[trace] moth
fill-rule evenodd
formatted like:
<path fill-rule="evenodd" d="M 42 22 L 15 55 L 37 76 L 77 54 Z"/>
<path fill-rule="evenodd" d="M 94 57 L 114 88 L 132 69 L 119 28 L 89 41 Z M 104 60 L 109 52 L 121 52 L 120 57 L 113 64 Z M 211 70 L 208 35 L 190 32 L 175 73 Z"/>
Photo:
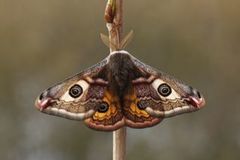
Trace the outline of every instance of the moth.
<path fill-rule="evenodd" d="M 97 64 L 68 79 L 49 88 L 42 93 L 37 99 L 35 103 L 37 109 L 44 113 L 61 117 L 73 120 L 83 120 L 87 126 L 93 129 L 104 131 L 113 131 L 125 126 L 133 128 L 142 128 L 154 126 L 166 118 L 189 112 L 197 111 L 204 106 L 205 100 L 200 92 L 169 75 L 155 69 L 150 66 L 145 64 L 126 51 L 121 50 L 117 51 L 111 52 L 107 57 Z"/>

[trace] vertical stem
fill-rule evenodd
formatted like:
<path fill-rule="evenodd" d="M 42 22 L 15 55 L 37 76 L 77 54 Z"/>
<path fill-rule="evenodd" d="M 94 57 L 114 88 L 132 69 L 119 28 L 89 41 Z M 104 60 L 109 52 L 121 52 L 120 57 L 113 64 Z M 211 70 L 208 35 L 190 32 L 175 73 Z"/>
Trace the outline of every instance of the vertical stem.
<path fill-rule="evenodd" d="M 125 160 L 126 144 L 126 127 L 123 127 L 113 132 L 113 160 Z"/>
<path fill-rule="evenodd" d="M 108 0 L 105 11 L 105 19 L 107 23 L 106 25 L 109 33 L 109 44 L 110 52 L 115 51 L 121 49 L 120 43 L 121 43 L 122 34 L 123 26 L 122 28 L 123 22 L 123 0 Z M 123 160 L 125 159 L 126 145 L 126 127 L 123 127 L 113 132 L 113 160 Z"/>
<path fill-rule="evenodd" d="M 120 46 L 122 35 L 123 25 L 122 21 L 123 17 L 123 0 L 108 0 L 108 1 L 105 12 L 105 19 L 107 23 L 106 24 L 109 34 L 109 42 L 110 52 L 115 51 L 121 49 Z"/>

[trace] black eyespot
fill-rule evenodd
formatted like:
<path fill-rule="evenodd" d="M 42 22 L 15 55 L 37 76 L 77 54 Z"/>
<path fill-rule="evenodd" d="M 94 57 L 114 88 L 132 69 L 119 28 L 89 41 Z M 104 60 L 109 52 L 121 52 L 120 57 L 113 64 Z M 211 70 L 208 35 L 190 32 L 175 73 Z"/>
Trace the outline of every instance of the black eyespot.
<path fill-rule="evenodd" d="M 162 83 L 164 84 L 159 85 L 158 90 L 159 94 L 165 97 L 169 96 L 172 92 L 171 87 L 165 83 Z"/>
<path fill-rule="evenodd" d="M 108 103 L 104 102 L 102 103 L 98 106 L 98 112 L 102 113 L 107 112 L 109 107 Z"/>
<path fill-rule="evenodd" d="M 78 98 L 83 92 L 83 90 L 81 86 L 77 84 L 73 85 L 69 90 L 69 95 L 74 98 Z"/>
<path fill-rule="evenodd" d="M 39 97 L 39 100 L 43 100 L 45 98 L 50 96 L 49 93 L 49 89 L 45 90 Z"/>
<path fill-rule="evenodd" d="M 39 96 L 39 100 L 42 100 L 44 97 L 44 93 L 46 92 L 44 92 Z"/>
<path fill-rule="evenodd" d="M 147 105 L 148 104 L 144 101 L 138 101 L 137 103 L 137 107 L 141 110 L 142 110 L 146 109 Z"/>
<path fill-rule="evenodd" d="M 201 95 L 199 91 L 197 91 L 198 98 L 201 98 Z"/>

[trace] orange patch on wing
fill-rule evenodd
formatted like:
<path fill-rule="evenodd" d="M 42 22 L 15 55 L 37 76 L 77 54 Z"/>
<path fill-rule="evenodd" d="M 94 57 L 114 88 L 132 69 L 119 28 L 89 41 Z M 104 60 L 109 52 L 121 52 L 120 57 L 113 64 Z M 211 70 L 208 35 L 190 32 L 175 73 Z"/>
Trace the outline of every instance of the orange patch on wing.
<path fill-rule="evenodd" d="M 125 99 L 126 99 L 131 102 L 129 107 L 129 111 L 130 113 L 139 117 L 143 117 L 148 118 L 150 116 L 146 111 L 142 110 L 141 110 L 137 107 L 137 103 L 139 100 L 136 96 L 136 95 L 133 91 L 131 94 L 125 97 Z"/>
<path fill-rule="evenodd" d="M 130 106 L 130 112 L 134 115 L 138 116 L 139 117 L 143 117 L 148 118 L 150 115 L 145 111 L 144 110 L 140 110 L 136 105 L 136 103 L 132 103 Z"/>
<path fill-rule="evenodd" d="M 109 119 L 116 115 L 117 113 L 117 106 L 119 102 L 117 98 L 118 97 L 113 96 L 109 91 L 106 91 L 103 100 L 105 102 L 109 105 L 109 107 L 107 111 L 105 113 L 97 112 L 93 115 L 93 119 L 96 120 L 100 120 L 100 121 L 105 119 Z"/>

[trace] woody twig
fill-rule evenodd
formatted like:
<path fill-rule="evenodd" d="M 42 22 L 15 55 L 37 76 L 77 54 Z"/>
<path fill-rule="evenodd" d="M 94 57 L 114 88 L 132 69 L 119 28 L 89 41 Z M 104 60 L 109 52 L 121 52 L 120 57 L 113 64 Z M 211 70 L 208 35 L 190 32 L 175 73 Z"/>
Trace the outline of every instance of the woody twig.
<path fill-rule="evenodd" d="M 110 52 L 122 49 L 123 45 L 122 43 L 123 17 L 123 0 L 108 0 L 105 11 L 105 15 L 104 16 L 109 35 L 108 36 L 107 41 L 103 34 L 101 34 L 101 37 L 106 45 L 107 42 L 110 49 Z M 113 160 L 124 160 L 125 158 L 126 144 L 126 127 L 123 127 L 113 132 Z"/>

